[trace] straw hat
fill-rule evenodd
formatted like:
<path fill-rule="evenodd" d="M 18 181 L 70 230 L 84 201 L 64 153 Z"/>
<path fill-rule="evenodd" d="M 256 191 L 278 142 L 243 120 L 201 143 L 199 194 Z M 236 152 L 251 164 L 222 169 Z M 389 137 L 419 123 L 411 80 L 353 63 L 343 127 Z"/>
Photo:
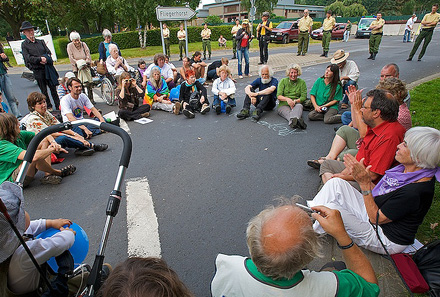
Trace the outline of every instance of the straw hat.
<path fill-rule="evenodd" d="M 243 19 L 242 24 L 249 24 L 249 20 L 247 19 Z"/>
<path fill-rule="evenodd" d="M 331 58 L 331 63 L 334 64 L 338 64 L 343 62 L 348 58 L 349 54 L 350 53 L 343 51 L 345 50 L 340 49 L 335 52 L 332 59 Z"/>

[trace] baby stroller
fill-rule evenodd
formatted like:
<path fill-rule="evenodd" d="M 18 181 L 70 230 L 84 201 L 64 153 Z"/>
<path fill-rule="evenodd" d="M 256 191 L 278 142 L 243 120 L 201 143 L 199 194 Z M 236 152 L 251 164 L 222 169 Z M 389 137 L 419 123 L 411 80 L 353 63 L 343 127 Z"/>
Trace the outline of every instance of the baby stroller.
<path fill-rule="evenodd" d="M 92 125 L 108 132 L 113 133 L 122 138 L 123 144 L 123 149 L 119 164 L 119 168 L 114 187 L 109 197 L 106 209 L 106 220 L 99 247 L 84 290 L 79 296 L 95 296 L 101 285 L 101 273 L 104 260 L 104 254 L 113 218 L 117 215 L 121 199 L 121 186 L 130 160 L 132 148 L 132 142 L 130 136 L 122 129 L 114 125 L 107 123 L 103 123 L 92 120 L 85 119 L 72 122 L 67 122 L 49 127 L 36 134 L 30 143 L 27 150 L 19 173 L 15 183 L 22 187 L 28 169 L 40 142 L 48 135 L 70 129 L 74 126 L 86 124 Z M 10 216 L 2 200 L 0 198 L 0 210 L 3 216 L 0 215 L 0 221 L 7 221 L 23 247 L 26 251 L 37 269 L 40 272 L 41 278 L 49 289 L 48 294 L 43 296 L 59 296 L 55 292 L 45 274 L 42 270 L 40 266 L 36 261 Z M 88 265 L 83 265 L 78 268 L 82 269 Z"/>

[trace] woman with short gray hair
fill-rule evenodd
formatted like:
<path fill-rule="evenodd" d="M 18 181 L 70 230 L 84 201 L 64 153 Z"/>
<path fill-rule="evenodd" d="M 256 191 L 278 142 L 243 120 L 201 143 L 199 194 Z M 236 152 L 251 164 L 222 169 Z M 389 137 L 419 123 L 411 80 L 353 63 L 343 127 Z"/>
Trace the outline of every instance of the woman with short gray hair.
<path fill-rule="evenodd" d="M 336 177 L 329 180 L 313 200 L 309 202 L 309 206 L 324 205 L 338 209 L 341 213 L 346 230 L 355 244 L 377 253 L 386 254 L 382 242 L 390 254 L 408 252 L 414 242 L 417 231 L 431 206 L 434 194 L 435 178 L 440 181 L 440 131 L 430 127 L 414 127 L 407 131 L 403 142 L 397 146 L 395 159 L 401 164 L 386 171 L 381 180 L 374 186 L 369 175 L 369 168 L 349 154 L 343 156 L 346 166 L 360 186 L 362 192 L 359 192 L 346 181 Z M 314 227 L 317 232 L 324 232 L 319 223 L 315 223 Z M 377 234 L 374 227 L 377 226 Z"/>
<path fill-rule="evenodd" d="M 91 57 L 90 50 L 85 42 L 81 42 L 81 38 L 79 33 L 73 30 L 70 34 L 70 38 L 71 42 L 67 46 L 67 51 L 75 76 L 79 78 L 84 86 L 87 87 L 89 100 L 94 104 L 92 87 L 91 83 L 93 82 L 90 67 L 92 62 Z"/>
<path fill-rule="evenodd" d="M 290 64 L 286 70 L 286 77 L 280 80 L 277 89 L 277 98 L 279 102 L 277 113 L 288 121 L 290 127 L 293 129 L 299 128 L 300 129 L 306 129 L 307 126 L 302 117 L 303 107 L 302 103 L 307 99 L 307 89 L 305 81 L 299 78 L 302 73 L 301 67 L 297 64 Z"/>
<path fill-rule="evenodd" d="M 107 29 L 104 29 L 102 33 L 102 35 L 104 39 L 104 41 L 99 44 L 98 48 L 99 56 L 99 60 L 102 65 L 110 55 L 109 46 L 111 44 L 115 44 L 117 47 L 117 44 L 116 43 L 112 41 L 112 36 L 111 32 Z M 119 51 L 119 56 L 121 56 L 121 52 Z M 119 49 L 119 45 L 118 48 Z"/>

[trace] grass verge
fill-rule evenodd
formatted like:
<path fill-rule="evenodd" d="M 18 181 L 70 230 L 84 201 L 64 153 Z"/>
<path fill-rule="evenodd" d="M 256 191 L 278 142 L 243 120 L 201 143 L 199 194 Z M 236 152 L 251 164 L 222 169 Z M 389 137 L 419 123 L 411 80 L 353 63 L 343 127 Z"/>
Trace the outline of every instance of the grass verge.
<path fill-rule="evenodd" d="M 412 113 L 412 120 L 413 126 L 429 126 L 440 130 L 439 112 L 440 108 L 440 79 L 436 79 L 431 81 L 421 84 L 410 91 L 411 99 L 410 109 Z M 436 186 L 435 193 L 432 205 L 430 209 L 418 231 L 417 238 L 423 243 L 431 242 L 436 239 L 440 238 L 440 184 L 436 181 Z"/>

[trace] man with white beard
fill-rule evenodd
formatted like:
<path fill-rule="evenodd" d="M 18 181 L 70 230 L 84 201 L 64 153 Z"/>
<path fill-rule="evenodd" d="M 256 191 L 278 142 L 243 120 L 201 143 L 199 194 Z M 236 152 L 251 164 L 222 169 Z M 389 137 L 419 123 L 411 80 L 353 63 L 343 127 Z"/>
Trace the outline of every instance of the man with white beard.
<path fill-rule="evenodd" d="M 267 65 L 265 65 L 260 68 L 259 73 L 260 77 L 255 80 L 249 85 L 245 89 L 246 96 L 244 101 L 243 108 L 237 115 L 237 119 L 244 119 L 250 116 L 250 104 L 254 105 L 256 109 L 252 114 L 252 120 L 258 121 L 262 115 L 263 111 L 268 111 L 273 109 L 276 105 L 278 80 L 273 77 L 273 71 L 271 67 Z"/>

